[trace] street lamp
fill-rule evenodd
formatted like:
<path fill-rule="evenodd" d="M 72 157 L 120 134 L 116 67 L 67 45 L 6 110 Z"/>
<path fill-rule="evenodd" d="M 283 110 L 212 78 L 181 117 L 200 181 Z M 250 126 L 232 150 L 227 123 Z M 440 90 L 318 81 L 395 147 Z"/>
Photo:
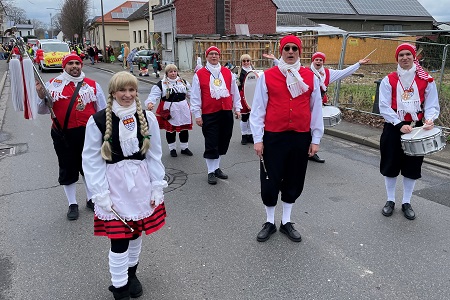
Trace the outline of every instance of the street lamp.
<path fill-rule="evenodd" d="M 50 11 L 50 21 L 51 33 L 51 37 L 49 38 L 53 39 L 53 31 L 52 14 Z M 45 9 L 54 10 L 61 11 L 61 9 L 53 8 L 47 8 Z"/>

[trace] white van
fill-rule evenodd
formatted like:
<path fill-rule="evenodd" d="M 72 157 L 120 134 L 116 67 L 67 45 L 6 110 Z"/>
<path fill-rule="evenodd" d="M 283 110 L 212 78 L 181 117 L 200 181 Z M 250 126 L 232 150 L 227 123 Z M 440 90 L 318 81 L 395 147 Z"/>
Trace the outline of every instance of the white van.
<path fill-rule="evenodd" d="M 44 39 L 39 41 L 37 53 L 40 57 L 39 62 L 39 69 L 43 72 L 49 70 L 58 69 L 62 69 L 62 60 L 65 55 L 70 54 L 70 50 L 68 44 L 55 39 Z"/>

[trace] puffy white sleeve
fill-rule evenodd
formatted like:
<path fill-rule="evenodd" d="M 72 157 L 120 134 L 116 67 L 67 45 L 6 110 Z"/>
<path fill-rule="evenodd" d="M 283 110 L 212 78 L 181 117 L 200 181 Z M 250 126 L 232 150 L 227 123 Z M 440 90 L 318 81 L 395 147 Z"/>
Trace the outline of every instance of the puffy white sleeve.
<path fill-rule="evenodd" d="M 150 147 L 146 154 L 146 160 L 150 178 L 152 185 L 152 191 L 151 200 L 155 200 L 157 206 L 161 202 L 163 198 L 163 188 L 168 186 L 166 180 L 164 180 L 165 174 L 165 168 L 161 161 L 162 155 L 162 150 L 159 125 L 156 118 L 154 114 L 150 111 L 146 111 L 146 115 L 148 123 L 149 128 L 150 140 Z"/>
<path fill-rule="evenodd" d="M 425 95 L 424 108 L 425 119 L 428 120 L 432 119 L 433 121 L 437 119 L 439 115 L 440 111 L 440 108 L 438 94 L 436 84 L 433 80 L 433 82 L 429 82 L 425 91 Z"/>
<path fill-rule="evenodd" d="M 154 84 L 156 85 L 153 85 L 149 94 L 146 100 L 145 101 L 145 107 L 147 107 L 149 103 L 155 104 L 160 100 L 162 96 L 162 92 L 158 85 Z"/>
<path fill-rule="evenodd" d="M 49 114 L 50 112 L 49 108 L 48 107 L 45 103 L 45 99 L 40 99 L 36 92 L 36 97 L 35 101 L 36 101 L 38 109 L 38 114 Z M 47 89 L 47 91 L 50 84 L 50 82 L 46 82 L 45 85 L 45 89 Z"/>
<path fill-rule="evenodd" d="M 96 82 L 96 95 L 97 99 L 96 104 L 96 111 L 99 111 L 105 108 L 106 108 L 106 97 L 100 85 Z"/>
<path fill-rule="evenodd" d="M 258 79 L 255 89 L 252 107 L 249 120 L 250 120 L 250 125 L 253 137 L 255 143 L 263 141 L 265 122 L 266 111 L 268 100 L 268 92 L 267 87 L 265 81 L 265 74 L 262 74 Z"/>
<path fill-rule="evenodd" d="M 193 78 L 191 91 L 190 96 L 190 98 L 191 110 L 194 115 L 195 119 L 201 117 L 201 104 L 202 106 L 201 98 L 201 92 L 199 80 L 197 74 L 195 74 Z"/>
<path fill-rule="evenodd" d="M 311 121 L 310 125 L 312 137 L 311 143 L 319 145 L 324 132 L 323 112 L 322 109 L 322 99 L 320 91 L 320 83 L 318 78 L 314 75 L 314 89 L 311 95 L 310 101 L 311 117 Z"/>
<path fill-rule="evenodd" d="M 237 81 L 236 76 L 233 72 L 232 74 L 231 89 L 232 100 L 233 102 L 233 106 L 235 110 L 235 111 L 240 112 L 240 111 L 242 108 L 241 99 L 238 87 L 236 81 Z"/>
<path fill-rule="evenodd" d="M 88 121 L 86 126 L 85 139 L 82 155 L 82 165 L 87 186 L 93 195 L 92 199 L 95 204 L 98 199 L 106 197 L 109 193 L 109 185 L 106 176 L 106 162 L 101 155 L 101 148 L 103 141 L 102 134 L 98 128 L 92 116 L 91 116 Z"/>

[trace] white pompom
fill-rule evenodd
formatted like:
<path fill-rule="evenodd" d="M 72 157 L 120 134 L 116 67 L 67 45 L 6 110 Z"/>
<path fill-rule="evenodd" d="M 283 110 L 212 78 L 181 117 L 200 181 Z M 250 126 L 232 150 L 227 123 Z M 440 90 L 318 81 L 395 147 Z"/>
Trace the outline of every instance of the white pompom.
<path fill-rule="evenodd" d="M 38 105 L 38 97 L 37 93 L 33 67 L 33 63 L 29 57 L 23 58 L 23 72 L 25 80 L 25 85 L 26 87 L 25 92 L 27 93 L 27 97 L 28 101 L 27 102 L 29 114 L 29 119 L 36 119 L 37 115 Z"/>

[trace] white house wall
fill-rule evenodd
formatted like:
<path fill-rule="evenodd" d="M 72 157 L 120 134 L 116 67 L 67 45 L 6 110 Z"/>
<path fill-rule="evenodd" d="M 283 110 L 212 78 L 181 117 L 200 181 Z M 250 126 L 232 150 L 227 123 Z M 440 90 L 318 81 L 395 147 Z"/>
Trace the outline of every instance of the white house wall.
<path fill-rule="evenodd" d="M 171 63 L 175 63 L 174 54 L 175 50 L 174 48 L 175 44 L 172 45 L 172 49 L 167 49 L 167 45 L 165 40 L 166 36 L 171 36 L 173 41 L 172 31 L 176 28 L 175 20 L 176 20 L 175 14 L 175 10 L 169 11 L 164 12 L 154 15 L 154 32 L 162 34 L 161 35 L 163 47 L 162 54 L 162 63 L 163 65 Z"/>

